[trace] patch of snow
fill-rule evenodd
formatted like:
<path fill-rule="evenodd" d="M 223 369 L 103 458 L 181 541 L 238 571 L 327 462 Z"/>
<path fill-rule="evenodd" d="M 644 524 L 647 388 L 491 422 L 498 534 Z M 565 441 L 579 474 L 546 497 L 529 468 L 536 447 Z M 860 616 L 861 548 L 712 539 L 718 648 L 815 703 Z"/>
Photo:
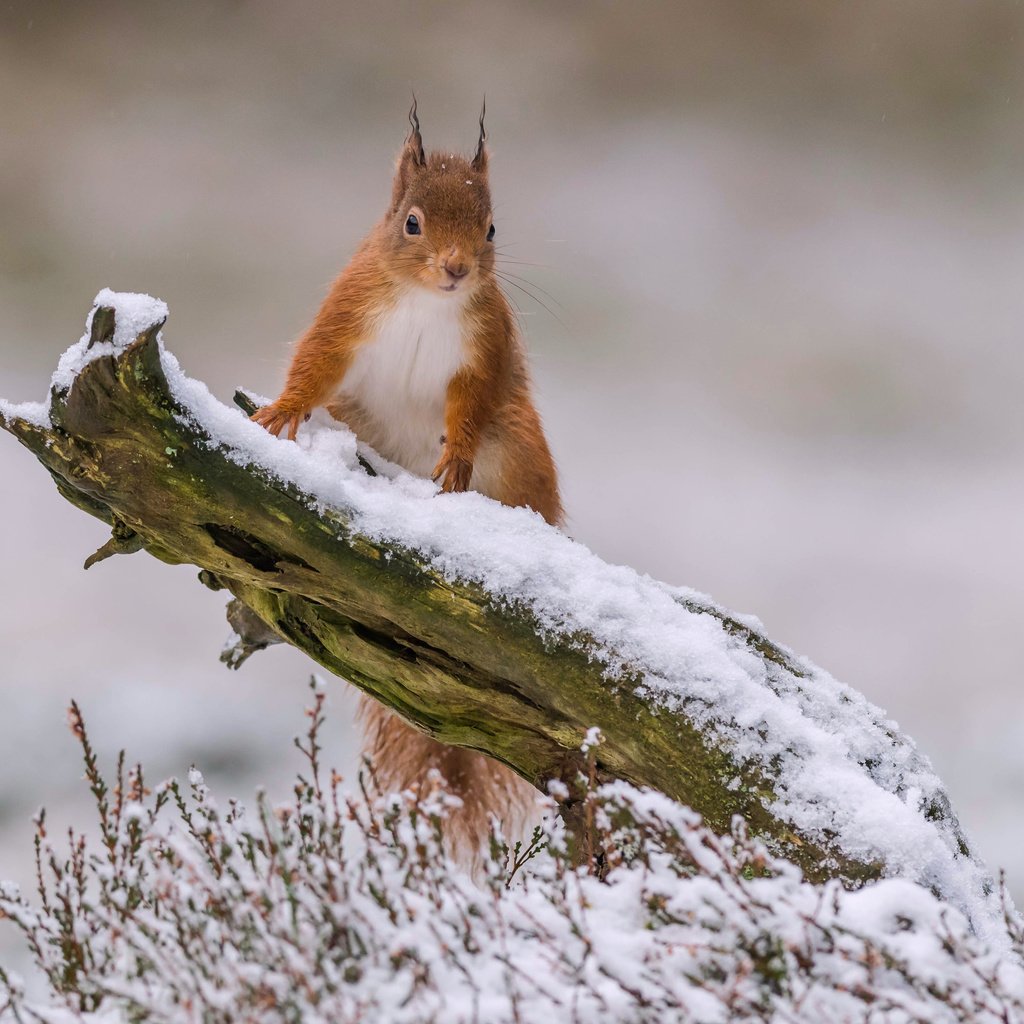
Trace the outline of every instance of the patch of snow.
<path fill-rule="evenodd" d="M 19 418 L 29 423 L 47 430 L 51 425 L 47 402 L 35 402 L 13 403 L 0 398 L 0 417 L 8 419 Z"/>

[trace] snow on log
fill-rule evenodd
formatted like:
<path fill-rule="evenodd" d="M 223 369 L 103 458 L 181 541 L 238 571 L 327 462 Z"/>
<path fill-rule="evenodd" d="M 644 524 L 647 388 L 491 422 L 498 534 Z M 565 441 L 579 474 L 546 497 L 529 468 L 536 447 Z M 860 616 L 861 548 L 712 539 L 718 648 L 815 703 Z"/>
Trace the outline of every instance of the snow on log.
<path fill-rule="evenodd" d="M 572 818 L 586 732 L 601 729 L 597 779 L 654 788 L 695 809 L 714 832 L 727 833 L 738 814 L 773 853 L 795 862 L 812 882 L 836 877 L 852 888 L 877 877 L 900 877 L 921 883 L 965 912 L 981 935 L 1002 931 L 1003 912 L 986 868 L 974 857 L 931 765 L 883 712 L 812 664 L 765 637 L 757 620 L 728 613 L 702 594 L 658 582 L 625 567 L 609 565 L 528 510 L 505 508 L 477 494 L 439 495 L 435 486 L 386 463 L 325 414 L 315 414 L 294 443 L 275 438 L 183 373 L 159 334 L 168 312 L 158 300 L 104 290 L 98 295 L 83 338 L 62 356 L 46 403 L 0 404 L 0 423 L 38 456 L 68 500 L 113 526 L 114 537 L 97 556 L 144 548 L 164 562 L 196 564 L 206 585 L 226 588 L 276 634 L 440 740 L 487 752 L 545 791 L 554 779 L 568 787 L 563 811 Z"/>

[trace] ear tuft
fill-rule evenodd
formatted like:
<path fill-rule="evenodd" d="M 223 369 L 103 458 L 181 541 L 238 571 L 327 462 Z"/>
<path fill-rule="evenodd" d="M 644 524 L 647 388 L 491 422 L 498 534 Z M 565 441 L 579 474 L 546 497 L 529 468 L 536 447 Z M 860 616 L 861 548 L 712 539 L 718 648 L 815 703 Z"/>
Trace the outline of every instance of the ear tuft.
<path fill-rule="evenodd" d="M 398 159 L 393 186 L 392 201 L 393 208 L 397 208 L 414 177 L 426 164 L 426 160 L 417 112 L 417 102 L 414 94 L 409 114 L 409 121 L 411 128 Z"/>
<path fill-rule="evenodd" d="M 484 172 L 487 167 L 487 152 L 485 146 L 487 135 L 485 127 L 486 97 L 484 97 L 479 122 L 480 131 L 477 149 L 470 166 L 477 172 Z"/>
<path fill-rule="evenodd" d="M 417 111 L 417 101 L 414 93 L 409 114 L 409 119 L 411 130 L 405 142 L 405 149 L 411 151 L 417 165 L 422 166 L 426 163 Z"/>

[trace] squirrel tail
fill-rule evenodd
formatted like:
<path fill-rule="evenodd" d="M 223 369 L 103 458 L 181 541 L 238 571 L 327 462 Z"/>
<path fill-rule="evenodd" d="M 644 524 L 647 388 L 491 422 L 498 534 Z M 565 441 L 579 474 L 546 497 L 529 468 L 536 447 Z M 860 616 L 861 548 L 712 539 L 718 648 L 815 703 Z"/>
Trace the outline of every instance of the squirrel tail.
<path fill-rule="evenodd" d="M 448 791 L 461 800 L 461 806 L 450 811 L 446 819 L 445 836 L 449 852 L 458 863 L 475 872 L 479 865 L 491 815 L 498 817 L 504 835 L 512 844 L 526 828 L 537 793 L 528 783 L 505 766 L 478 752 L 441 743 L 413 728 L 373 699 L 361 695 L 359 713 L 364 726 L 364 750 L 372 763 L 377 782 L 383 792 L 413 791 L 426 793 L 432 771 L 436 769 L 446 782 Z"/>

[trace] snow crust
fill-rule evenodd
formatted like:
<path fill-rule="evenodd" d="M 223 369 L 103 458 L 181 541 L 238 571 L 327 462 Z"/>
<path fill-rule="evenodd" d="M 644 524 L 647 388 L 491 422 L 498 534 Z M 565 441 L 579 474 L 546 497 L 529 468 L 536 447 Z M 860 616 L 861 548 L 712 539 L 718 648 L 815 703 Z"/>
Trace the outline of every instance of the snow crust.
<path fill-rule="evenodd" d="M 14 403 L 0 398 L 0 417 L 11 419 L 19 418 L 33 425 L 46 429 L 51 425 L 49 414 L 48 403 L 44 402 L 34 402 Z"/>
<path fill-rule="evenodd" d="M 374 540 L 401 544 L 419 553 L 450 580 L 480 583 L 500 602 L 512 602 L 531 611 L 542 629 L 592 636 L 591 655 L 606 666 L 610 680 L 625 668 L 640 675 L 639 692 L 669 712 L 683 712 L 719 737 L 738 762 L 763 766 L 775 780 L 772 813 L 815 836 L 836 836 L 842 849 L 853 858 L 883 861 L 887 872 L 933 889 L 965 913 L 980 935 L 1000 941 L 1002 912 L 985 866 L 961 852 L 953 826 L 928 819 L 946 806 L 943 787 L 928 762 L 879 708 L 808 661 L 786 652 L 798 665 L 803 678 L 767 661 L 722 627 L 710 598 L 689 589 L 670 586 L 622 566 L 610 565 L 527 510 L 505 508 L 479 494 L 441 495 L 430 481 L 414 477 L 365 450 L 349 430 L 321 411 L 300 428 L 296 442 L 278 439 L 211 395 L 204 384 L 185 375 L 174 356 L 161 348 L 163 366 L 173 395 L 189 419 L 237 464 L 255 467 L 306 492 L 313 508 L 344 510 L 355 530 Z M 65 389 L 91 358 L 117 350 L 168 312 L 159 300 L 104 290 L 96 301 L 116 307 L 118 327 L 113 344 L 85 350 L 88 333 L 61 358 L 53 386 Z M 362 454 L 380 473 L 371 478 L 358 462 Z"/>

